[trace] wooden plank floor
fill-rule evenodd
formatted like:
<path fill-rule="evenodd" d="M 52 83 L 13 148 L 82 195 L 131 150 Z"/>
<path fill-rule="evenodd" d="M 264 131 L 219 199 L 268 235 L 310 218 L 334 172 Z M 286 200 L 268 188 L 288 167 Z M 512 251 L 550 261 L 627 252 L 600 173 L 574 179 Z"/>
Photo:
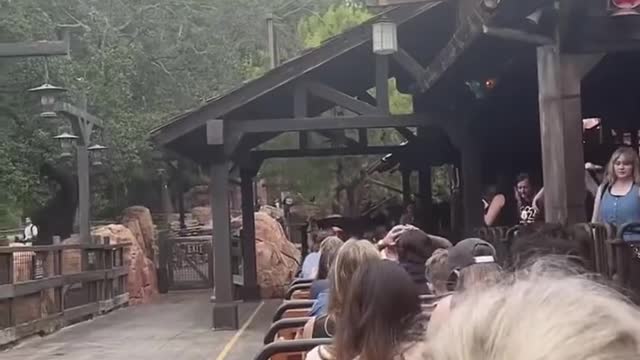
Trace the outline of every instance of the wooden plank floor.
<path fill-rule="evenodd" d="M 271 318 L 280 300 L 267 301 L 262 305 L 258 303 L 244 303 L 240 305 L 240 324 L 246 324 L 251 314 L 256 313 L 252 321 L 248 323 L 243 332 L 227 331 L 215 332 L 211 330 L 212 305 L 209 301 L 211 291 L 184 291 L 160 296 L 153 304 L 130 307 L 65 329 L 45 337 L 29 339 L 13 348 L 0 353 L 0 358 L 4 360 L 41 360 L 58 358 L 70 360 L 86 360 L 99 358 L 105 360 L 137 359 L 170 360 L 194 360 L 198 359 L 239 360 L 252 359 L 262 346 L 262 338 L 269 326 Z M 224 356 L 220 356 L 225 346 Z M 227 346 L 232 341 L 234 346 Z"/>

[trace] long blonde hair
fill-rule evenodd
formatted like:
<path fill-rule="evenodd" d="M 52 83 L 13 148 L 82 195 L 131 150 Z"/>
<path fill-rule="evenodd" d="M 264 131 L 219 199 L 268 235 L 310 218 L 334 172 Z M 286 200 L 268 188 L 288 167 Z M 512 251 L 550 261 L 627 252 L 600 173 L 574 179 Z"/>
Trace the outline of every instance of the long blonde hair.
<path fill-rule="evenodd" d="M 612 185 L 616 182 L 617 178 L 615 174 L 614 167 L 615 162 L 621 157 L 623 156 L 627 159 L 632 162 L 633 170 L 633 175 L 634 183 L 640 184 L 640 158 L 637 152 L 632 148 L 624 146 L 626 147 L 621 147 L 615 150 L 610 159 L 607 165 L 605 177 L 609 185 Z"/>
<path fill-rule="evenodd" d="M 336 256 L 329 275 L 330 283 L 330 299 L 328 313 L 337 315 L 341 312 L 350 282 L 358 267 L 368 261 L 379 260 L 380 256 L 375 246 L 366 240 L 348 240 L 339 250 Z"/>
<path fill-rule="evenodd" d="M 534 360 L 541 359 L 550 360 L 587 359 L 591 360 L 630 359 L 640 359 L 640 313 L 636 307 L 614 291 L 583 276 L 565 274 L 559 271 L 539 273 L 548 266 L 538 266 L 536 270 L 530 270 L 515 277 L 513 282 L 469 294 L 460 301 L 448 320 L 444 323 L 422 344 L 418 356 L 411 356 L 409 360 Z"/>

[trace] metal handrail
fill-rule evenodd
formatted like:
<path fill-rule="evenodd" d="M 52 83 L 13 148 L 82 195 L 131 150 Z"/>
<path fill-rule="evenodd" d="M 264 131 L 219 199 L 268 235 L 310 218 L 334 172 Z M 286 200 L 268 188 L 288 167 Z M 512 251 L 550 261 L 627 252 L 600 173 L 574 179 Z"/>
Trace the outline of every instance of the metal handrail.
<path fill-rule="evenodd" d="M 277 354 L 293 353 L 298 352 L 307 352 L 320 345 L 328 345 L 332 343 L 332 339 L 328 338 L 316 338 L 310 339 L 291 340 L 274 342 L 264 347 L 261 351 L 253 360 L 267 360 Z"/>

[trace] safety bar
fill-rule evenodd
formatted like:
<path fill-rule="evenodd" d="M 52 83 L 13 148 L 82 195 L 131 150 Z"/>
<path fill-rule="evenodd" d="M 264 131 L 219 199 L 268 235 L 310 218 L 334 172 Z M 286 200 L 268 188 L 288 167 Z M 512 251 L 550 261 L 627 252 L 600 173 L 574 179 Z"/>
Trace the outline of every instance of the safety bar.
<path fill-rule="evenodd" d="M 307 322 L 313 318 L 311 317 L 298 317 L 294 318 L 287 318 L 281 319 L 273 323 L 266 334 L 263 341 L 264 344 L 267 345 L 275 341 L 278 333 L 282 330 L 300 327 L 304 327 Z"/>
<path fill-rule="evenodd" d="M 316 279 L 310 278 L 300 278 L 293 280 L 289 286 L 291 287 L 300 284 L 310 284 Z"/>
<path fill-rule="evenodd" d="M 285 295 L 285 299 L 287 300 L 291 299 L 292 296 L 295 291 L 302 290 L 309 290 L 311 286 L 311 283 L 298 283 L 300 284 L 296 284 L 289 287 Z"/>
<path fill-rule="evenodd" d="M 290 300 L 285 302 L 279 306 L 275 313 L 273 318 L 273 322 L 279 321 L 287 310 L 310 308 L 315 304 L 315 300 Z"/>
<path fill-rule="evenodd" d="M 331 344 L 332 339 L 328 338 L 316 338 L 310 339 L 291 340 L 274 342 L 264 347 L 261 351 L 253 360 L 267 360 L 276 354 L 280 354 L 300 352 L 307 352 L 318 346 Z"/>

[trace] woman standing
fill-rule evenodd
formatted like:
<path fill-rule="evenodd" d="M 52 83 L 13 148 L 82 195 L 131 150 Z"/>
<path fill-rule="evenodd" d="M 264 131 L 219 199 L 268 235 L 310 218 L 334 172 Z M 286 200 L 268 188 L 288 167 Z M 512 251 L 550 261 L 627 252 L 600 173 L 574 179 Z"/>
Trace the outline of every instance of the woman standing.
<path fill-rule="evenodd" d="M 616 150 L 613 154 L 607 166 L 605 182 L 598 189 L 595 202 L 592 222 L 601 222 L 610 223 L 618 227 L 630 222 L 636 222 L 640 221 L 640 159 L 636 151 L 628 147 L 623 147 Z M 636 240 L 640 239 L 640 234 L 630 234 L 623 237 L 626 240 Z"/>

